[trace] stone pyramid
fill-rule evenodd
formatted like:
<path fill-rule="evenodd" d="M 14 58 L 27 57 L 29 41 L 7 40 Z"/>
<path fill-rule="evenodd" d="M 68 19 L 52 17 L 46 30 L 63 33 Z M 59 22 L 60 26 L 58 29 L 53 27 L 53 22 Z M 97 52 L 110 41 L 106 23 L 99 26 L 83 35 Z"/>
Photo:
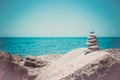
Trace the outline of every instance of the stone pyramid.
<path fill-rule="evenodd" d="M 88 52 L 92 52 L 98 50 L 99 50 L 98 42 L 96 36 L 97 35 L 93 32 L 90 32 L 89 36 L 88 34 L 88 39 L 86 43 L 88 47 Z"/>

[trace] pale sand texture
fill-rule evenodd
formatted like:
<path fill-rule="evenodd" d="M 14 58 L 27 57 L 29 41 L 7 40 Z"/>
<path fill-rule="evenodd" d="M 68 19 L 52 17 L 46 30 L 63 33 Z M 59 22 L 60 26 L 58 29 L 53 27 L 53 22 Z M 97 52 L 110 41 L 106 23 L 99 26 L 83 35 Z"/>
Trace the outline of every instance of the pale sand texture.
<path fill-rule="evenodd" d="M 81 49 L 76 49 L 74 50 L 69 52 L 57 60 L 52 64 L 51 65 L 51 66 L 38 76 L 35 80 L 58 80 L 64 77 L 69 75 L 70 74 L 71 74 L 75 71 L 82 68 L 88 64 L 93 62 L 97 62 L 97 61 L 101 60 L 108 55 L 109 55 L 109 53 L 104 51 L 97 51 L 87 54 L 85 54 L 87 49 L 85 48 L 79 48 Z"/>

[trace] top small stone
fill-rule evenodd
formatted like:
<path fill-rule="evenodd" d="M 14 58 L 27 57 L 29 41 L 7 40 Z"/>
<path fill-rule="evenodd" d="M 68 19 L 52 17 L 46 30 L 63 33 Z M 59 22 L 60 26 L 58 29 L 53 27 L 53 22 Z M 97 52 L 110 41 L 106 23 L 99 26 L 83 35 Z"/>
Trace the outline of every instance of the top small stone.
<path fill-rule="evenodd" d="M 94 32 L 90 32 L 90 34 L 94 34 Z"/>

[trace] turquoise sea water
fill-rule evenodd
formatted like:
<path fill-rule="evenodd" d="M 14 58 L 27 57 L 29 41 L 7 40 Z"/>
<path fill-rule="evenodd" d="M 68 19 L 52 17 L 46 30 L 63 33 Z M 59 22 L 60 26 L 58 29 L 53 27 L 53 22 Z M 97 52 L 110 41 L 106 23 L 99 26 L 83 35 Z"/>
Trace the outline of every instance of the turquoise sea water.
<path fill-rule="evenodd" d="M 7 37 L 5 38 L 1 37 L 0 40 L 0 50 L 9 52 L 10 53 L 13 55 L 16 54 L 21 54 L 22 56 L 31 55 L 35 56 L 35 55 L 52 54 L 59 54 L 57 53 L 63 54 L 69 51 L 74 49 L 83 47 L 87 47 L 85 43 L 86 43 L 87 39 L 87 36 L 86 38 L 84 37 L 75 37 L 59 38 L 51 37 L 53 38 L 47 37 L 49 38 L 35 37 L 36 38 L 32 37 Z M 100 48 L 102 49 L 115 48 L 120 48 L 120 37 L 101 37 L 99 38 L 98 39 Z"/>

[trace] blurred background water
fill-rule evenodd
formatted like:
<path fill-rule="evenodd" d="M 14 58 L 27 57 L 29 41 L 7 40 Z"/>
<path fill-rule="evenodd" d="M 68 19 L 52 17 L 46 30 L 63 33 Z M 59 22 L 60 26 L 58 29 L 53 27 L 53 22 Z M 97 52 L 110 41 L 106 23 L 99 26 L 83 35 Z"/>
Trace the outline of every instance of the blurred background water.
<path fill-rule="evenodd" d="M 87 37 L 59 37 L 61 38 L 55 37 L 1 37 L 0 40 L 0 50 L 9 52 L 9 53 L 13 55 L 15 54 L 19 54 L 23 56 L 23 57 L 27 55 L 34 55 L 32 56 L 47 54 L 63 54 L 69 51 L 74 49 L 83 47 L 87 47 L 85 43 L 86 43 L 87 39 Z M 120 37 L 99 37 L 98 39 L 100 48 L 103 49 L 116 48 L 120 48 Z"/>

